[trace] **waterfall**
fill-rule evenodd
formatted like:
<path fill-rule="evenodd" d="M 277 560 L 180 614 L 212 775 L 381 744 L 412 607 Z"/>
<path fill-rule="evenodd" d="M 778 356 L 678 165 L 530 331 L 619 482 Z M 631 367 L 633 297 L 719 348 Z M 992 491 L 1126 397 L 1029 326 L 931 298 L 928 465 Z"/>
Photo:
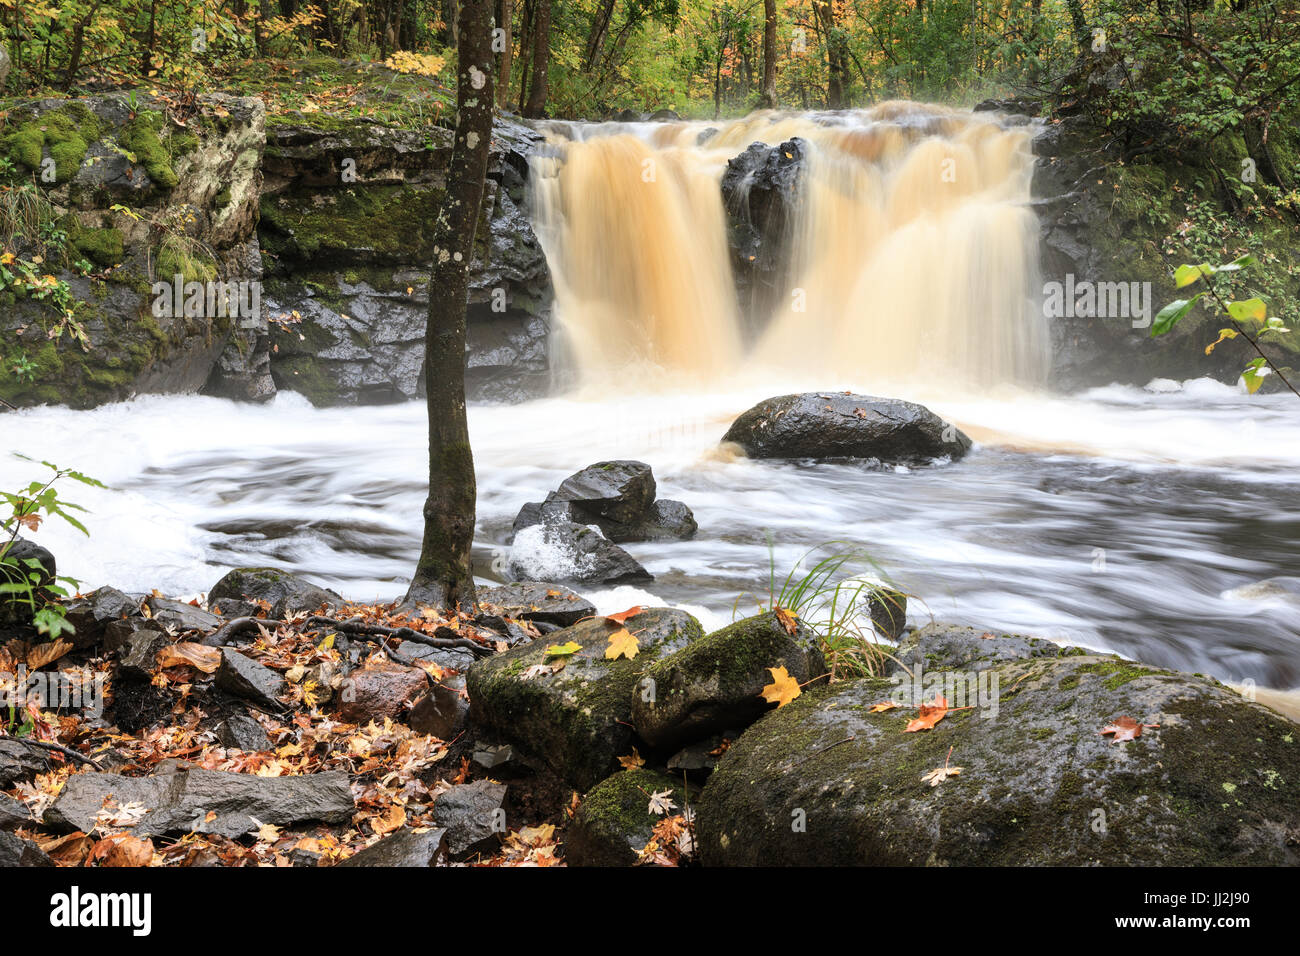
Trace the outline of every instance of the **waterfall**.
<path fill-rule="evenodd" d="M 532 157 L 530 211 L 553 277 L 559 338 L 580 382 L 705 385 L 738 372 L 766 369 L 847 379 L 881 391 L 891 382 L 933 381 L 970 390 L 1001 383 L 1032 386 L 1044 380 L 1049 362 L 1048 328 L 1036 301 L 1038 225 L 1030 201 L 1032 129 L 992 115 L 898 101 L 865 110 L 814 114 L 763 112 L 725 123 L 545 123 L 546 144 Z M 775 146 L 795 138 L 801 140 L 803 159 L 778 289 L 765 300 L 737 295 L 721 182 L 728 163 L 755 142 Z"/>

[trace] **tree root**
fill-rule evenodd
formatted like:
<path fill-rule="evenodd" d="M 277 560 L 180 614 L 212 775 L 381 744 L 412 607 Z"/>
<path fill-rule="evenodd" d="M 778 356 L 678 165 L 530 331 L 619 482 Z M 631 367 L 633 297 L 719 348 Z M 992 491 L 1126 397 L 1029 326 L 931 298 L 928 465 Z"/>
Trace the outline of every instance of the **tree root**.
<path fill-rule="evenodd" d="M 0 739 L 9 740 L 24 746 L 32 747 L 58 753 L 95 769 L 100 770 L 99 765 L 91 758 L 67 747 L 56 743 L 26 738 L 15 737 L 10 735 L 3 735 Z"/>

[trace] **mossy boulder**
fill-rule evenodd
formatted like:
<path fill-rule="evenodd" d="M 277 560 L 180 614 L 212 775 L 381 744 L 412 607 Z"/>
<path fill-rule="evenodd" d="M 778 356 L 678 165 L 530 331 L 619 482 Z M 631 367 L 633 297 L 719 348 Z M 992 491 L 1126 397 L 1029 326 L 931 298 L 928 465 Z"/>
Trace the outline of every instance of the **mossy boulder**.
<path fill-rule="evenodd" d="M 694 787 L 688 794 L 681 780 L 647 768 L 637 768 L 616 773 L 592 788 L 584 797 L 566 831 L 564 853 L 566 863 L 571 866 L 610 867 L 635 866 L 639 861 L 639 854 L 651 840 L 655 826 L 665 815 L 650 813 L 651 795 L 668 791 L 675 808 L 670 813 L 680 812 L 697 797 Z"/>
<path fill-rule="evenodd" d="M 932 688 L 865 677 L 807 693 L 753 725 L 724 755 L 700 797 L 697 826 L 703 862 L 713 865 L 1171 865 L 1294 864 L 1300 861 L 1300 725 L 1212 681 L 1101 656 L 1084 655 L 1000 661 L 979 671 L 985 687 L 995 691 L 966 710 L 951 710 L 931 731 L 904 732 L 918 699 L 931 699 Z M 1148 726 L 1136 740 L 1116 743 L 1099 732 L 1122 716 Z M 947 764 L 962 771 L 934 786 L 922 778 Z M 905 704 L 897 709 L 871 714 L 871 705 L 891 698 Z M 946 672 L 960 683 L 972 672 Z"/>
<path fill-rule="evenodd" d="M 602 618 L 586 620 L 471 666 L 467 679 L 471 720 L 487 727 L 526 754 L 545 762 L 578 791 L 585 791 L 617 769 L 617 758 L 629 754 L 634 742 L 630 720 L 632 695 L 650 664 L 704 636 L 700 624 L 687 612 L 669 608 L 649 608 L 628 621 L 628 626 L 640 643 L 635 659 L 605 657 L 615 627 Z M 538 666 L 557 664 L 559 659 L 547 656 L 546 647 L 573 642 L 580 647 L 557 672 L 537 671 Z"/>
<path fill-rule="evenodd" d="M 633 725 L 641 738 L 657 748 L 674 749 L 728 729 L 747 727 L 774 706 L 761 696 L 762 688 L 773 681 L 770 669 L 783 667 L 801 686 L 815 683 L 827 676 L 827 667 L 816 634 L 800 621 L 795 624 L 795 634 L 789 634 L 773 611 L 739 621 L 710 634 L 648 667 L 644 678 L 654 683 L 634 690 L 631 704 Z"/>

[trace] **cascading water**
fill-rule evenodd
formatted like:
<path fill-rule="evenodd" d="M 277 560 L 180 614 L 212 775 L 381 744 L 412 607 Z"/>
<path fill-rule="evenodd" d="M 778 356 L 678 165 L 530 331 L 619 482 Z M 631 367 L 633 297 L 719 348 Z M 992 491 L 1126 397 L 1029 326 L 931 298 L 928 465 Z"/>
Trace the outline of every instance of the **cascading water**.
<path fill-rule="evenodd" d="M 1032 299 L 1037 228 L 1029 205 L 1030 132 L 989 117 L 909 104 L 887 104 L 865 112 L 800 116 L 759 114 L 729 124 L 548 125 L 549 143 L 533 162 L 533 213 L 551 268 L 567 350 L 588 389 L 519 405 L 469 408 L 479 490 L 476 565 L 485 577 L 506 548 L 514 515 L 574 471 L 600 459 L 637 458 L 653 465 L 661 496 L 688 502 L 701 526 L 695 540 L 627 545 L 656 579 L 646 590 L 580 588 L 605 614 L 640 603 L 685 605 L 710 628 L 720 626 L 816 545 L 848 539 L 862 546 L 910 594 L 913 624 L 935 618 L 1115 650 L 1155 664 L 1286 689 L 1300 686 L 1295 543 L 1300 527 L 1300 427 L 1290 395 L 1257 396 L 1211 381 L 1101 388 L 1069 398 L 1032 392 L 1046 366 L 1046 332 Z M 300 572 L 352 598 L 390 600 L 402 595 L 419 551 L 427 417 L 423 404 L 318 409 L 289 392 L 262 407 L 199 396 L 151 396 L 86 412 L 47 406 L 5 415 L 13 449 L 95 475 L 110 487 L 66 489 L 88 509 L 89 538 L 50 521 L 38 537 L 82 585 L 196 595 L 234 566 L 273 565 Z M 789 391 L 846 387 L 927 401 L 982 444 L 954 468 L 870 471 L 853 464 L 748 461 L 718 454 L 718 440 L 734 417 L 759 399 Z M 802 201 L 785 228 L 788 256 L 769 296 L 737 296 L 721 182 L 728 162 L 756 141 L 776 148 L 797 136 L 803 142 Z M 0 488 L 20 488 L 39 474 L 27 461 L 0 455 Z"/>
<path fill-rule="evenodd" d="M 561 336 L 583 382 L 667 374 L 674 388 L 716 383 L 717 375 L 762 369 L 847 377 L 863 383 L 904 382 L 923 377 L 952 386 L 1035 385 L 1044 378 L 1049 358 L 1045 322 L 1031 295 L 1037 283 L 1037 222 L 1028 204 L 1032 166 L 1029 128 L 1004 125 L 994 116 L 893 101 L 867 111 L 793 115 L 765 112 L 717 126 L 696 122 L 661 124 L 547 124 L 548 146 L 533 158 L 533 217 L 553 275 Z M 727 163 L 753 143 L 776 145 L 798 137 L 807 156 L 789 235 L 785 287 L 774 296 L 770 315 L 751 316 L 736 298 L 720 182 Z M 762 330 L 752 348 L 742 348 L 747 321 Z"/>

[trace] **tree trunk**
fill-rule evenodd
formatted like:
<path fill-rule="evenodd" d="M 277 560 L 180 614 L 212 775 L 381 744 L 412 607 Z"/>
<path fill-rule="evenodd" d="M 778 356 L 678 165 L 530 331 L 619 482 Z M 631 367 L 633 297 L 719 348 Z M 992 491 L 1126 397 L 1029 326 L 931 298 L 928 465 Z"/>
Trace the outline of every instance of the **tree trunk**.
<path fill-rule="evenodd" d="M 536 0 L 536 19 L 533 30 L 532 76 L 524 116 L 530 118 L 541 118 L 545 116 L 548 93 L 549 45 L 550 41 L 551 9 L 550 0 Z"/>
<path fill-rule="evenodd" d="M 458 0 L 442 0 L 442 7 L 445 24 L 444 37 L 444 45 L 448 47 L 455 47 L 459 49 L 458 31 L 459 27 L 459 5 Z"/>
<path fill-rule="evenodd" d="M 469 276 L 487 166 L 493 116 L 492 0 L 461 0 L 458 28 L 458 63 L 457 116 L 454 145 L 447 174 L 446 197 L 434 225 L 434 257 L 431 269 L 424 369 L 429 423 L 429 494 L 423 509 L 425 525 L 420 558 L 406 597 L 407 602 L 470 610 L 477 607 L 471 560 L 476 502 L 474 466 L 468 431 L 464 381 Z"/>
<path fill-rule="evenodd" d="M 584 70 L 589 73 L 594 67 L 606 41 L 615 6 L 617 0 L 601 0 L 599 5 L 594 15 L 584 55 Z"/>
<path fill-rule="evenodd" d="M 844 87 L 845 57 L 843 47 L 844 39 L 837 28 L 831 0 L 814 0 L 827 52 L 828 75 L 826 105 L 830 109 L 838 109 L 845 105 Z"/>
<path fill-rule="evenodd" d="M 502 41 L 503 49 L 498 56 L 498 71 L 497 100 L 501 109 L 508 109 L 513 50 L 512 22 L 513 18 L 513 0 L 499 0 L 499 19 L 497 25 L 502 31 Z"/>
<path fill-rule="evenodd" d="M 775 108 L 777 104 L 776 93 L 776 67 L 777 21 L 775 0 L 764 0 L 763 72 L 761 105 L 766 108 Z"/>

